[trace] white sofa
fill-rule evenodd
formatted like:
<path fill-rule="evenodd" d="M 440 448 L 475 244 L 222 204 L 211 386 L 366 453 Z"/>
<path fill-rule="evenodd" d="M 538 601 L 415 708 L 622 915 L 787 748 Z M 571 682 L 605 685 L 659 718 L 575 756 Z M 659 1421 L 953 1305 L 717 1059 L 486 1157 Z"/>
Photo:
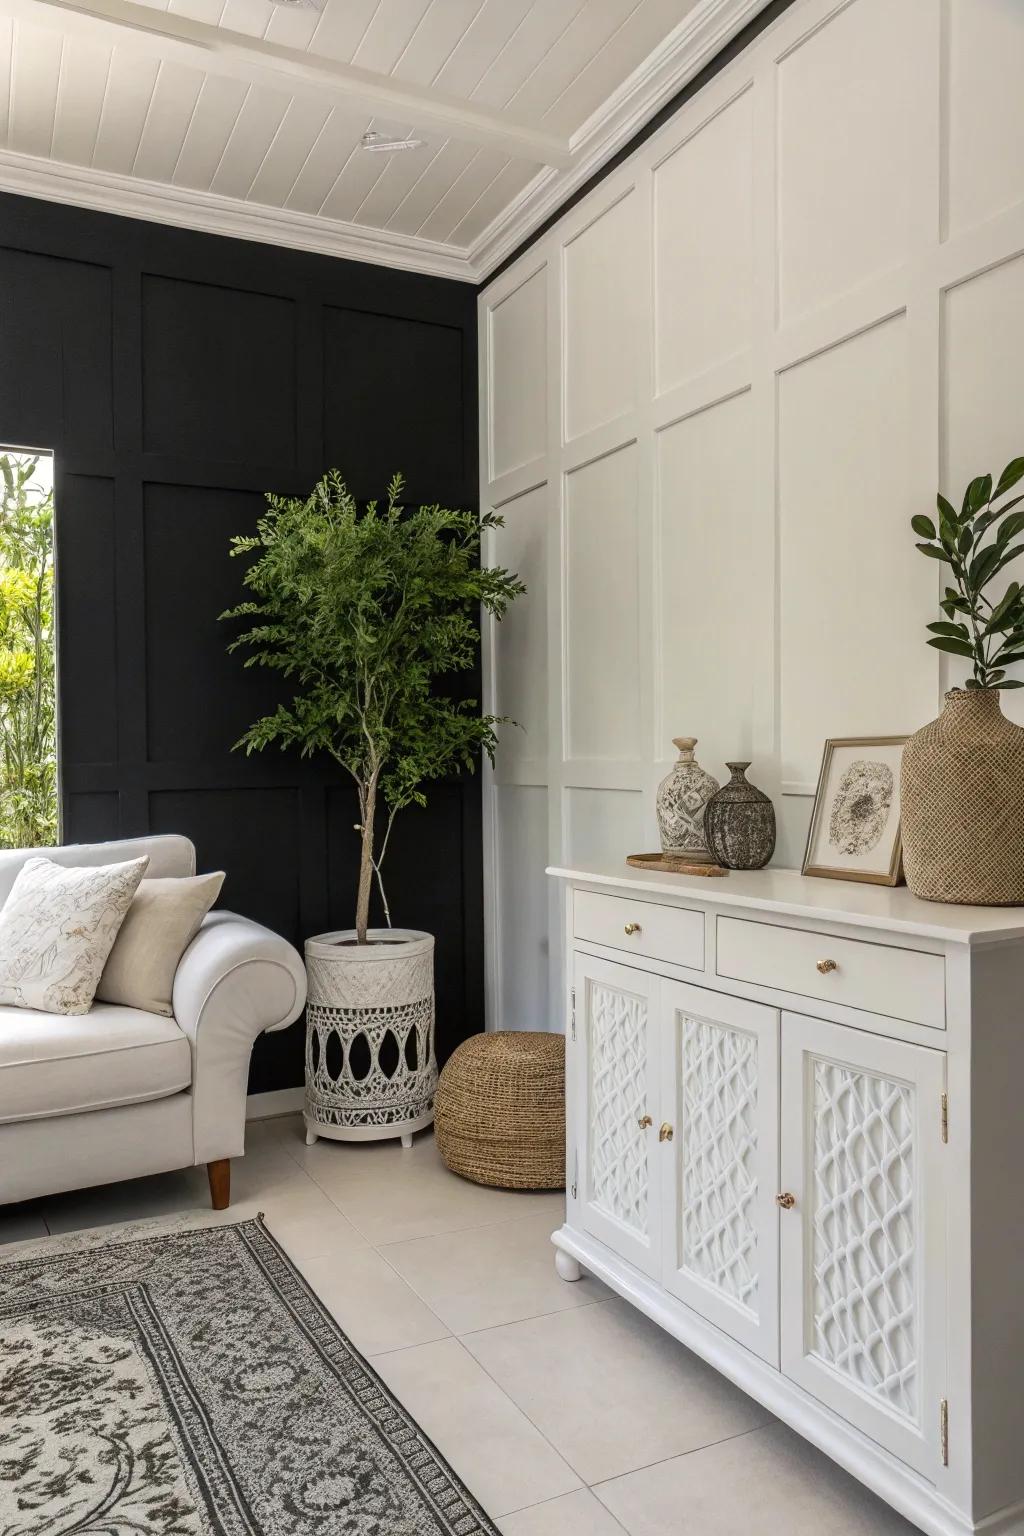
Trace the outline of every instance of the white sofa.
<path fill-rule="evenodd" d="M 208 1167 L 213 1207 L 223 1209 L 230 1199 L 230 1159 L 243 1153 L 249 1060 L 253 1043 L 261 1032 L 283 1029 L 297 1018 L 305 1004 L 306 980 L 301 957 L 285 939 L 247 918 L 217 910 L 208 916 L 178 965 L 173 988 L 173 1018 L 117 1005 L 97 1003 L 86 1016 L 63 1016 L 0 1005 L 0 1204 L 205 1163 Z M 40 853 L 66 866 L 104 864 L 149 855 L 148 877 L 194 875 L 196 850 L 182 836 L 157 836 L 109 843 L 0 852 L 0 905 L 26 859 Z"/>

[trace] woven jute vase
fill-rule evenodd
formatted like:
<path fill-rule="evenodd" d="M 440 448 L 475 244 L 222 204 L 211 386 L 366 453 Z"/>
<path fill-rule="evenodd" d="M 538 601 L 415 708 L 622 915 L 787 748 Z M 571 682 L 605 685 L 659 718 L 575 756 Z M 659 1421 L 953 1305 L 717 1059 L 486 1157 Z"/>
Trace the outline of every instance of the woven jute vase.
<path fill-rule="evenodd" d="M 903 752 L 901 776 L 901 820 L 904 868 L 908 885 L 914 894 L 928 900 L 981 905 L 1024 905 L 1024 730 L 1005 718 L 1001 710 L 998 690 L 949 691 L 941 715 L 910 738 Z"/>
<path fill-rule="evenodd" d="M 513 1189 L 559 1189 L 565 1186 L 565 1148 L 564 1037 L 541 1032 L 500 1031 L 473 1036 L 457 1048 L 441 1072 L 434 1103 L 436 1140 L 443 1160 L 451 1171 L 480 1184 Z"/>

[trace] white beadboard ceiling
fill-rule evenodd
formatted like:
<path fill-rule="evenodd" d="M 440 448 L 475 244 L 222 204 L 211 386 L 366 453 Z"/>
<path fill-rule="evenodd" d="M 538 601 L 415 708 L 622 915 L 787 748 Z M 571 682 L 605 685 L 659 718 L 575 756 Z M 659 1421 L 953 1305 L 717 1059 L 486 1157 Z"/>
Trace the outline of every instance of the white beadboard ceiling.
<path fill-rule="evenodd" d="M 725 45 L 768 0 L 337 0 L 288 8 L 262 0 L 0 0 L 0 189 L 223 233 L 480 281 Z M 416 151 L 384 156 L 362 150 L 361 136 L 369 130 L 425 141 Z"/>

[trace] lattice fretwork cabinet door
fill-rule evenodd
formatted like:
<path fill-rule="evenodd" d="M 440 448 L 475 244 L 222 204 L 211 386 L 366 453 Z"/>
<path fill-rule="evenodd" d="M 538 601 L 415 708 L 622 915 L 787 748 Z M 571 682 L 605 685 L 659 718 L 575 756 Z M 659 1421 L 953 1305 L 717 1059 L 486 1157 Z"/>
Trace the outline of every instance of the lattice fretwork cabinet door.
<path fill-rule="evenodd" d="M 674 1137 L 665 1167 L 663 1281 L 667 1289 L 703 1316 L 777 1367 L 779 1362 L 778 1291 L 778 1118 L 779 1012 L 771 1007 L 667 980 L 663 983 L 664 1049 L 663 1081 L 675 1104 L 666 1114 L 674 1123 Z"/>
<path fill-rule="evenodd" d="M 577 1164 L 580 1217 L 584 1228 L 624 1258 L 654 1277 L 660 1279 L 659 1136 L 659 1072 L 658 1025 L 661 981 L 645 972 L 577 953 L 574 970 L 577 1062 L 583 1078 L 574 1095 L 577 1122 L 571 1125 L 570 1161 Z"/>
<path fill-rule="evenodd" d="M 782 1371 L 922 1474 L 933 1477 L 942 1463 L 941 1440 L 946 1373 L 946 1148 L 942 1133 L 945 1053 L 799 1015 L 782 1015 L 782 1190 L 796 1201 L 781 1213 Z"/>

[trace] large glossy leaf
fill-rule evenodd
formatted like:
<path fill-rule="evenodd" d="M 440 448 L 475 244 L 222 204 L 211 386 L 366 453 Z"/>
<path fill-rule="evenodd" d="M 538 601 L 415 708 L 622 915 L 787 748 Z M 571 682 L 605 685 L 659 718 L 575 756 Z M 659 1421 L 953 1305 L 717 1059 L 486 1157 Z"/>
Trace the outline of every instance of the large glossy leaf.
<path fill-rule="evenodd" d="M 983 506 L 987 503 L 991 495 L 992 487 L 992 478 L 990 474 L 977 477 L 971 481 L 965 493 L 962 516 L 976 513 Z"/>
<path fill-rule="evenodd" d="M 940 514 L 945 516 L 953 521 L 957 521 L 957 515 L 951 503 L 939 492 L 936 499 L 937 508 Z"/>
<path fill-rule="evenodd" d="M 991 508 L 978 516 L 973 523 L 976 538 L 980 538 L 983 533 L 993 524 L 1003 517 L 1024 500 L 1024 495 L 1013 498 L 1004 505 L 997 508 Z"/>
<path fill-rule="evenodd" d="M 989 576 L 993 575 L 1010 563 L 1024 552 L 1024 544 L 1013 546 L 1013 547 L 1004 551 Z"/>
<path fill-rule="evenodd" d="M 1000 523 L 996 537 L 999 544 L 1005 544 L 1010 539 L 1024 530 L 1024 512 L 1015 512 Z"/>
<path fill-rule="evenodd" d="M 975 655 L 974 647 L 969 643 L 961 639 L 947 636 L 937 636 L 928 640 L 928 644 L 942 651 L 966 657 L 973 660 Z"/>
<path fill-rule="evenodd" d="M 927 629 L 934 634 L 943 635 L 970 640 L 969 632 L 966 625 L 939 621 L 927 624 Z"/>
<path fill-rule="evenodd" d="M 920 542 L 916 544 L 916 548 L 924 554 L 930 557 L 947 563 L 951 563 L 947 554 L 940 546 Z"/>
<path fill-rule="evenodd" d="M 1014 581 L 1009 584 L 1001 599 L 994 605 L 986 626 L 986 632 L 1000 628 L 1005 620 L 1008 627 L 1013 623 L 1012 611 L 1020 595 L 1020 584 Z"/>
<path fill-rule="evenodd" d="M 1018 689 L 1024 687 L 1024 681 L 1013 679 L 1007 679 L 999 684 L 1000 689 Z"/>
<path fill-rule="evenodd" d="M 1014 459 L 1005 467 L 1000 476 L 995 491 L 995 496 L 998 497 L 1024 477 L 1024 457 L 1019 457 Z"/>
<path fill-rule="evenodd" d="M 979 553 L 971 562 L 968 572 L 968 577 L 972 588 L 976 590 L 982 588 L 998 566 L 1000 560 L 1001 548 L 997 545 L 991 545 Z"/>
<path fill-rule="evenodd" d="M 933 540 L 937 537 L 936 529 L 932 520 L 923 514 L 919 514 L 911 517 L 911 527 L 922 539 Z"/>

